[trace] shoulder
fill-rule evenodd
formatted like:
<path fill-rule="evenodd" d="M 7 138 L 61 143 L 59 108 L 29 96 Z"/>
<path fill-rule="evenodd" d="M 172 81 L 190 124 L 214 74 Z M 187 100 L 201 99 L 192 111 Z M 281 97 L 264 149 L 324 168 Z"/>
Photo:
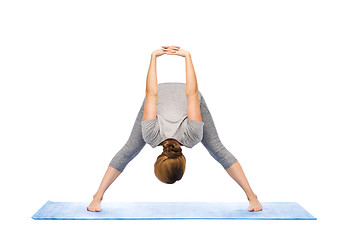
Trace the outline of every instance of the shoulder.
<path fill-rule="evenodd" d="M 181 126 L 181 131 L 179 131 L 179 133 L 177 137 L 182 141 L 183 145 L 189 148 L 191 148 L 197 144 L 198 143 L 202 141 L 203 135 L 203 130 L 204 122 L 197 121 L 186 118 Z"/>

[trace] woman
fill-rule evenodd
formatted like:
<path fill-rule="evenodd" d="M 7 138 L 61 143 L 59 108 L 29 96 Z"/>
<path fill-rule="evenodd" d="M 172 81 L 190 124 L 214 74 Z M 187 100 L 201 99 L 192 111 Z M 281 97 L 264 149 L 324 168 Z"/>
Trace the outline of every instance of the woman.
<path fill-rule="evenodd" d="M 163 145 L 163 153 L 159 155 L 154 165 L 154 171 L 157 178 L 164 183 L 171 184 L 181 179 L 185 170 L 185 158 L 182 152 L 181 146 L 191 148 L 201 141 L 212 157 L 218 161 L 224 168 L 229 175 L 239 184 L 246 194 L 249 201 L 249 211 L 262 211 L 262 206 L 250 186 L 238 160 L 225 148 L 219 139 L 213 120 L 205 101 L 202 95 L 199 91 L 191 56 L 189 52 L 176 46 L 163 46 L 162 49 L 156 50 L 152 53 L 146 83 L 146 96 L 143 102 L 134 125 L 130 136 L 127 142 L 123 147 L 114 157 L 110 163 L 99 187 L 87 209 L 89 211 L 101 211 L 101 201 L 106 190 L 121 173 L 129 162 L 142 150 L 147 142 L 152 148 Z M 186 84 L 182 83 L 167 83 L 157 84 L 156 63 L 156 58 L 164 54 L 181 56 L 185 58 L 186 68 Z"/>

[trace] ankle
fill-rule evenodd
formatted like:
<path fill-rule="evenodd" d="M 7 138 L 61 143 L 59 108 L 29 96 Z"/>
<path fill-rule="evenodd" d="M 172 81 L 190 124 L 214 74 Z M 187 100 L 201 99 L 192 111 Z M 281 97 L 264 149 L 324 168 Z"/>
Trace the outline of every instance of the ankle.
<path fill-rule="evenodd" d="M 93 195 L 93 200 L 96 201 L 101 201 L 103 199 L 103 195 L 101 195 L 97 193 Z"/>
<path fill-rule="evenodd" d="M 248 200 L 250 201 L 257 200 L 257 195 L 253 193 L 248 195 L 247 196 Z"/>

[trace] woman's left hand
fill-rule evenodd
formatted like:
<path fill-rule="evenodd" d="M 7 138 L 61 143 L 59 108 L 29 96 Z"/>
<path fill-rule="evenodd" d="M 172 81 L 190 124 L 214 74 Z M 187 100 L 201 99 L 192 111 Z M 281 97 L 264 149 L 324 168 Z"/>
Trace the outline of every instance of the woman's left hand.
<path fill-rule="evenodd" d="M 181 48 L 177 46 L 162 46 L 162 49 L 159 49 L 152 52 L 152 55 L 157 56 L 155 57 L 160 56 L 164 54 L 173 55 Z"/>

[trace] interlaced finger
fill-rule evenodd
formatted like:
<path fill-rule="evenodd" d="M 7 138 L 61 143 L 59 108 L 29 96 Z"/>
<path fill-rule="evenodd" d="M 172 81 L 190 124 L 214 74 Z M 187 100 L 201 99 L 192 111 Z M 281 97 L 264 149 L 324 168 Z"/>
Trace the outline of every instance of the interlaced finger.
<path fill-rule="evenodd" d="M 178 49 L 181 47 L 175 46 L 161 46 L 165 49 Z"/>

